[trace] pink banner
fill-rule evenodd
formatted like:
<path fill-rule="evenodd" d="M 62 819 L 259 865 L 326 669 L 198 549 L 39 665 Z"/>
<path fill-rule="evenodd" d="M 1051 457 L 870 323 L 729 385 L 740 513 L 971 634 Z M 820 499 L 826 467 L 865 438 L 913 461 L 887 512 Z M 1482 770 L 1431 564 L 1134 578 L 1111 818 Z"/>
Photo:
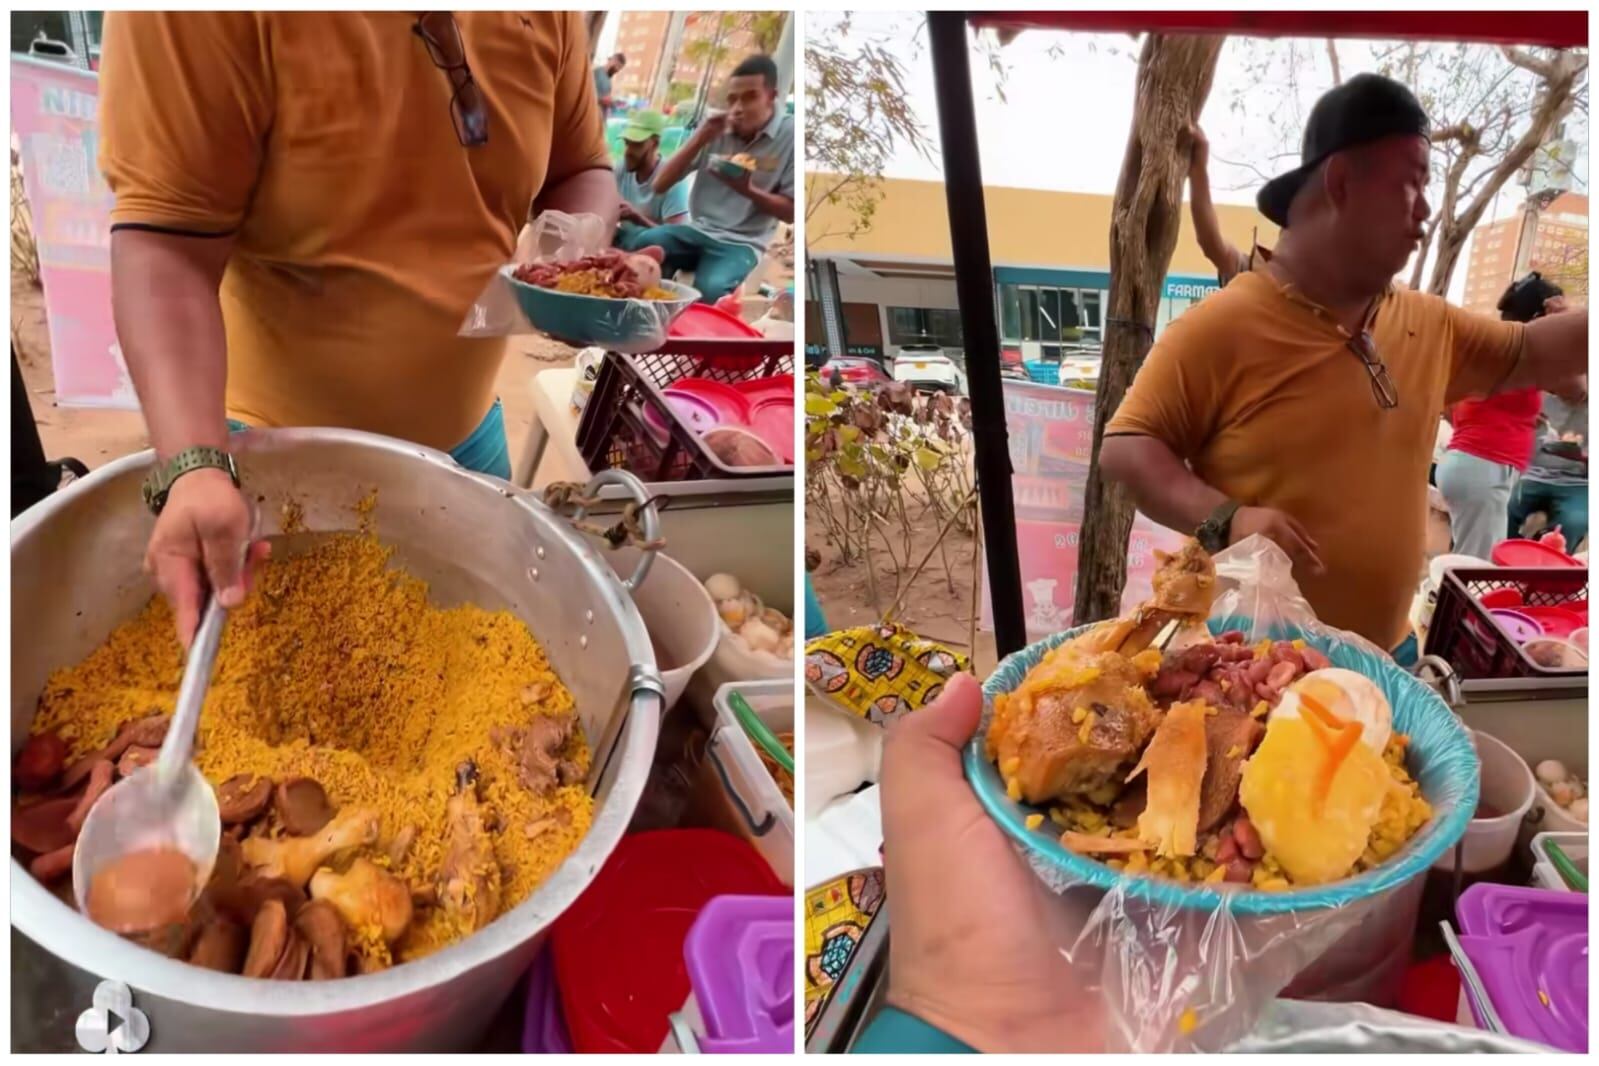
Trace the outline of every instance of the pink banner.
<path fill-rule="evenodd" d="M 20 148 L 24 184 L 38 246 L 57 401 L 61 405 L 137 409 L 137 399 L 118 344 L 112 315 L 109 263 L 109 213 L 113 198 L 99 171 L 97 133 L 98 75 L 67 66 L 12 56 L 11 105 L 14 143 Z"/>
<path fill-rule="evenodd" d="M 1095 397 L 1092 392 L 1008 380 L 1003 383 L 1017 525 L 1017 544 L 1028 638 L 1038 639 L 1071 627 L 1083 502 L 1091 452 Z M 1155 549 L 1174 551 L 1185 538 L 1154 523 L 1136 514 L 1128 548 L 1128 571 L 1122 601 L 1125 610 L 1150 597 Z M 981 597 L 981 626 L 986 630 L 993 629 L 990 594 Z"/>

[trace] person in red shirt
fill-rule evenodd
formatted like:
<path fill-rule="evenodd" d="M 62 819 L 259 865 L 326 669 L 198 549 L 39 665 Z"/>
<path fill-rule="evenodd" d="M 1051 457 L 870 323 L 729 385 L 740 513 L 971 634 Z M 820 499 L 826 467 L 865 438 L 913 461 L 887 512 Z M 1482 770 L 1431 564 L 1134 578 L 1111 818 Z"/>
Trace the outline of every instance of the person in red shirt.
<path fill-rule="evenodd" d="M 1457 403 L 1452 412 L 1453 436 L 1436 472 L 1436 484 L 1449 507 L 1453 551 L 1487 560 L 1494 545 L 1506 537 L 1510 499 L 1518 477 L 1526 471 L 1535 447 L 1535 427 L 1543 400 L 1538 388 L 1523 388 Z M 1526 322 L 1563 308 L 1563 290 L 1533 272 L 1508 287 L 1497 305 L 1503 320 Z"/>

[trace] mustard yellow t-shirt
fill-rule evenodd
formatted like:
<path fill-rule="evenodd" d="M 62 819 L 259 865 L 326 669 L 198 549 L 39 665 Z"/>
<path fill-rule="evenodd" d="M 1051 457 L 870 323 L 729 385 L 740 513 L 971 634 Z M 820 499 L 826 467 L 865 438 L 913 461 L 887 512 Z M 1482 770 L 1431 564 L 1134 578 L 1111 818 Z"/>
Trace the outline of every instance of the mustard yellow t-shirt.
<path fill-rule="evenodd" d="M 1447 403 L 1496 389 L 1519 358 L 1525 327 L 1465 312 L 1434 296 L 1394 287 L 1380 299 L 1368 326 L 1399 398 L 1396 409 L 1379 407 L 1366 369 L 1331 316 L 1260 270 L 1241 274 L 1171 324 L 1152 349 L 1105 433 L 1151 436 L 1166 443 L 1208 484 L 1242 504 L 1277 508 L 1300 520 L 1319 545 L 1328 572 L 1320 578 L 1296 570 L 1295 578 L 1322 622 L 1361 634 L 1385 649 L 1395 648 L 1408 632 L 1407 613 L 1423 567 L 1428 470 L 1439 420 Z"/>
<path fill-rule="evenodd" d="M 227 414 L 252 425 L 337 425 L 383 433 L 446 449 L 464 441 L 491 406 L 504 340 L 457 337 L 463 318 L 496 269 L 512 257 L 517 235 L 540 191 L 590 167 L 609 169 L 581 15 L 570 12 L 457 12 L 469 68 L 486 101 L 488 142 L 463 147 L 450 117 L 451 82 L 413 31 L 414 12 L 115 12 L 106 17 L 101 74 L 101 166 L 115 195 L 112 224 L 237 237 L 220 293 L 228 348 Z"/>

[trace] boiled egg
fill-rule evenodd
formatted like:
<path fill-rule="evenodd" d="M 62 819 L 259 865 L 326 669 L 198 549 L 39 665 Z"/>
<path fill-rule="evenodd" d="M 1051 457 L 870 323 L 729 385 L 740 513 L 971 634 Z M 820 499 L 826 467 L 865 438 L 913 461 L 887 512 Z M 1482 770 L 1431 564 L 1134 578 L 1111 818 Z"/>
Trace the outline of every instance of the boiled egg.
<path fill-rule="evenodd" d="M 1392 712 L 1390 704 L 1377 684 L 1362 674 L 1343 668 L 1327 668 L 1307 673 L 1284 690 L 1276 707 L 1271 712 L 1270 719 L 1301 717 L 1306 697 L 1341 719 L 1362 723 L 1362 741 L 1380 755 L 1384 752 L 1392 732 Z"/>

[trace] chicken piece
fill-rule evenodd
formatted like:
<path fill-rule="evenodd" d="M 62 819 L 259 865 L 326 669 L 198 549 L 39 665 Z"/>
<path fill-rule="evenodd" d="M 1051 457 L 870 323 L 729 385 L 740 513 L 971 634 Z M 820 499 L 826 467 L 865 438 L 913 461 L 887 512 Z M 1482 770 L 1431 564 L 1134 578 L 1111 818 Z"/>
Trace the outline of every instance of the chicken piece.
<path fill-rule="evenodd" d="M 1189 539 L 1175 555 L 1156 550 L 1155 555 L 1159 565 L 1152 577 L 1152 598 L 1143 606 L 1147 610 L 1157 610 L 1191 619 L 1202 620 L 1208 616 L 1216 595 L 1217 585 L 1214 564 L 1209 554 L 1195 540 Z"/>
<path fill-rule="evenodd" d="M 1115 653 L 1084 654 L 1068 645 L 1051 653 L 1031 671 L 1015 692 L 998 697 L 987 740 L 989 749 L 1014 796 L 1032 804 L 1090 794 L 1121 783 L 1125 773 L 1155 729 L 1160 717 L 1142 687 L 1143 674 L 1131 661 Z"/>
<path fill-rule="evenodd" d="M 478 769 L 470 759 L 457 769 L 457 790 L 447 804 L 448 833 L 445 857 L 438 876 L 437 893 L 440 905 L 449 912 L 465 917 L 472 932 L 480 929 L 499 915 L 501 871 L 495 858 L 483 811 L 477 796 Z"/>
<path fill-rule="evenodd" d="M 581 770 L 574 760 L 563 757 L 561 753 L 575 733 L 577 719 L 573 712 L 552 715 L 544 714 L 535 715 L 527 725 L 519 727 L 497 727 L 491 731 L 491 739 L 505 750 L 517 764 L 519 781 L 528 789 L 540 795 L 547 795 L 560 785 L 570 784 L 582 779 Z"/>
<path fill-rule="evenodd" d="M 378 835 L 378 815 L 369 808 L 349 808 L 342 811 L 319 832 L 311 836 L 281 838 L 249 837 L 242 842 L 244 861 L 264 878 L 282 878 L 303 889 L 318 868 L 341 852 L 374 843 Z"/>
<path fill-rule="evenodd" d="M 1139 838 L 1155 846 L 1159 855 L 1165 857 L 1191 857 L 1197 849 L 1201 789 L 1206 767 L 1206 706 L 1198 701 L 1174 705 L 1161 722 L 1138 764 L 1128 777 L 1134 778 L 1148 772 L 1147 805 L 1138 820 Z"/>
<path fill-rule="evenodd" d="M 1223 708 L 1207 718 L 1205 724 L 1207 759 L 1201 793 L 1198 828 L 1200 833 L 1208 832 L 1222 821 L 1236 802 L 1244 763 L 1254 751 L 1264 733 L 1264 725 L 1247 713 Z"/>
<path fill-rule="evenodd" d="M 413 915 L 411 892 L 405 882 L 367 859 L 359 858 L 353 862 L 347 872 L 340 874 L 330 869 L 319 870 L 311 880 L 310 891 L 314 902 L 307 907 L 316 907 L 316 901 L 322 900 L 332 905 L 350 928 L 357 931 L 378 929 L 387 943 L 397 941 L 409 926 Z"/>

